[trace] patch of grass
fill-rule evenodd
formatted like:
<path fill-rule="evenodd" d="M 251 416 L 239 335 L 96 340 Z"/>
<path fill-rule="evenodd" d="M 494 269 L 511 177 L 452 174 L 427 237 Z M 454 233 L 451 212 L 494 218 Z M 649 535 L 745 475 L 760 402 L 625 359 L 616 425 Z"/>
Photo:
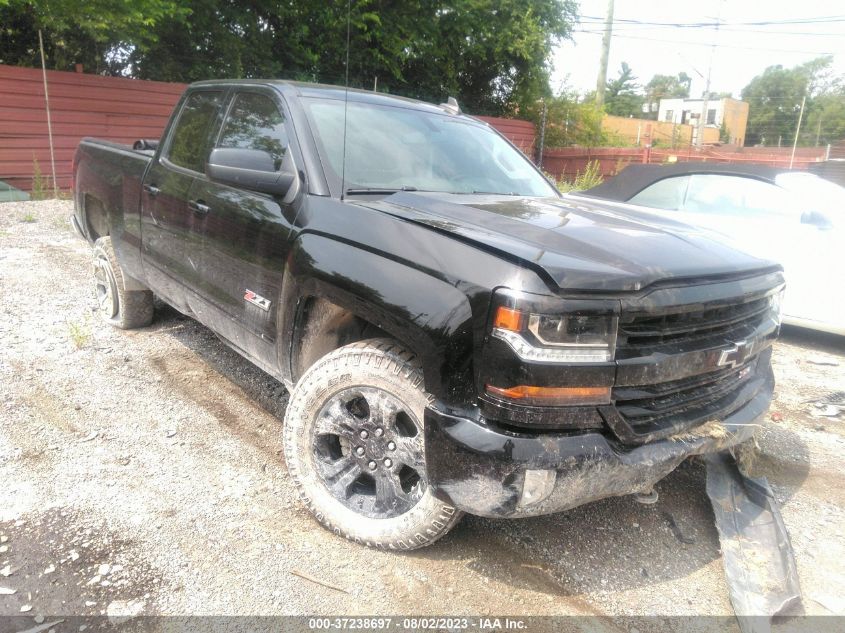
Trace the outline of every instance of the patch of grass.
<path fill-rule="evenodd" d="M 574 191 L 581 191 L 589 189 L 603 183 L 603 178 L 601 174 L 601 169 L 599 161 L 590 161 L 583 172 L 579 172 L 573 181 L 569 182 L 563 180 L 557 183 L 558 189 L 563 193 Z"/>
<path fill-rule="evenodd" d="M 21 221 L 27 223 L 33 223 L 37 221 L 37 218 L 34 213 L 30 212 L 28 212 L 21 217 Z"/>
<path fill-rule="evenodd" d="M 71 322 L 68 325 L 69 336 L 74 345 L 78 349 L 82 349 L 90 342 L 91 336 L 90 330 L 85 322 L 81 323 Z"/>
<path fill-rule="evenodd" d="M 61 216 L 56 216 L 52 219 L 51 224 L 54 228 L 58 229 L 63 230 L 70 228 L 70 224 L 68 218 L 64 215 L 59 215 Z"/>
<path fill-rule="evenodd" d="M 57 187 L 53 188 L 50 184 L 51 179 L 44 175 L 41 170 L 40 165 L 37 159 L 33 158 L 33 168 L 32 185 L 30 197 L 31 200 L 44 200 L 53 198 L 64 199 L 71 199 L 71 192 L 62 192 Z"/>
<path fill-rule="evenodd" d="M 33 171 L 31 195 L 31 200 L 44 200 L 47 196 L 47 180 L 43 175 L 38 160 L 33 157 Z"/>

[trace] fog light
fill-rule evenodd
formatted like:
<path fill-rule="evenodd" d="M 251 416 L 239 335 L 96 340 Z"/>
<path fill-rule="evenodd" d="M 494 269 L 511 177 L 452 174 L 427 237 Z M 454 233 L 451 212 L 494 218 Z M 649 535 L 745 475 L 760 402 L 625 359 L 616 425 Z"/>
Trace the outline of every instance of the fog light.
<path fill-rule="evenodd" d="M 556 479 L 556 471 L 552 470 L 529 469 L 525 471 L 523 490 L 518 506 L 523 507 L 535 504 L 544 500 L 552 493 Z"/>

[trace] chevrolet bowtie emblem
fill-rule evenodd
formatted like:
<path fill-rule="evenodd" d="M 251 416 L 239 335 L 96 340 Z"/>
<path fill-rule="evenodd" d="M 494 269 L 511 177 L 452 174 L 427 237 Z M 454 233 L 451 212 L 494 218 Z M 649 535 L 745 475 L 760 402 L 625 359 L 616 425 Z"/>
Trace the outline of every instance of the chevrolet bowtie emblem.
<path fill-rule="evenodd" d="M 752 342 L 746 341 L 739 341 L 741 342 L 733 343 L 731 347 L 721 351 L 716 365 L 720 366 L 735 367 L 744 363 L 750 355 L 753 347 Z"/>

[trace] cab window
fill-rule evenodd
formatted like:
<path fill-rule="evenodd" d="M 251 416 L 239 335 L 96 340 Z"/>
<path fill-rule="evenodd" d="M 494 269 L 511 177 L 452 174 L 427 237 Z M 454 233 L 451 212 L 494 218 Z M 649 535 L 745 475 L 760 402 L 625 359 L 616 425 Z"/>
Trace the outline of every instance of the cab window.
<path fill-rule="evenodd" d="M 217 144 L 218 148 L 232 148 L 258 150 L 269 153 L 273 159 L 276 171 L 280 169 L 288 144 L 288 140 L 284 125 L 284 118 L 274 101 L 265 95 L 254 93 L 241 93 L 236 96 L 223 127 Z"/>
<path fill-rule="evenodd" d="M 198 91 L 188 96 L 183 106 L 173 132 L 166 159 L 177 166 L 197 172 L 203 172 L 209 151 L 210 136 L 219 111 L 223 93 L 218 91 Z"/>

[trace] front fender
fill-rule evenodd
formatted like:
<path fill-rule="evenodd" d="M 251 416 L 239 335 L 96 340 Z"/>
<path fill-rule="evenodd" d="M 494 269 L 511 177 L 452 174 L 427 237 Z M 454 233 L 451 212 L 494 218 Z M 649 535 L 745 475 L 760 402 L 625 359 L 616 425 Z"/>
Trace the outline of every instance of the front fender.
<path fill-rule="evenodd" d="M 472 360 L 473 344 L 473 313 L 467 296 L 452 285 L 425 272 L 363 248 L 318 234 L 302 233 L 294 244 L 289 258 L 282 303 L 286 311 L 284 318 L 288 332 L 287 341 L 294 341 L 297 328 L 302 326 L 297 322 L 298 307 L 305 298 L 316 297 L 328 300 L 366 320 L 394 337 L 413 351 L 421 360 L 427 391 L 445 402 L 466 402 L 473 392 Z"/>

